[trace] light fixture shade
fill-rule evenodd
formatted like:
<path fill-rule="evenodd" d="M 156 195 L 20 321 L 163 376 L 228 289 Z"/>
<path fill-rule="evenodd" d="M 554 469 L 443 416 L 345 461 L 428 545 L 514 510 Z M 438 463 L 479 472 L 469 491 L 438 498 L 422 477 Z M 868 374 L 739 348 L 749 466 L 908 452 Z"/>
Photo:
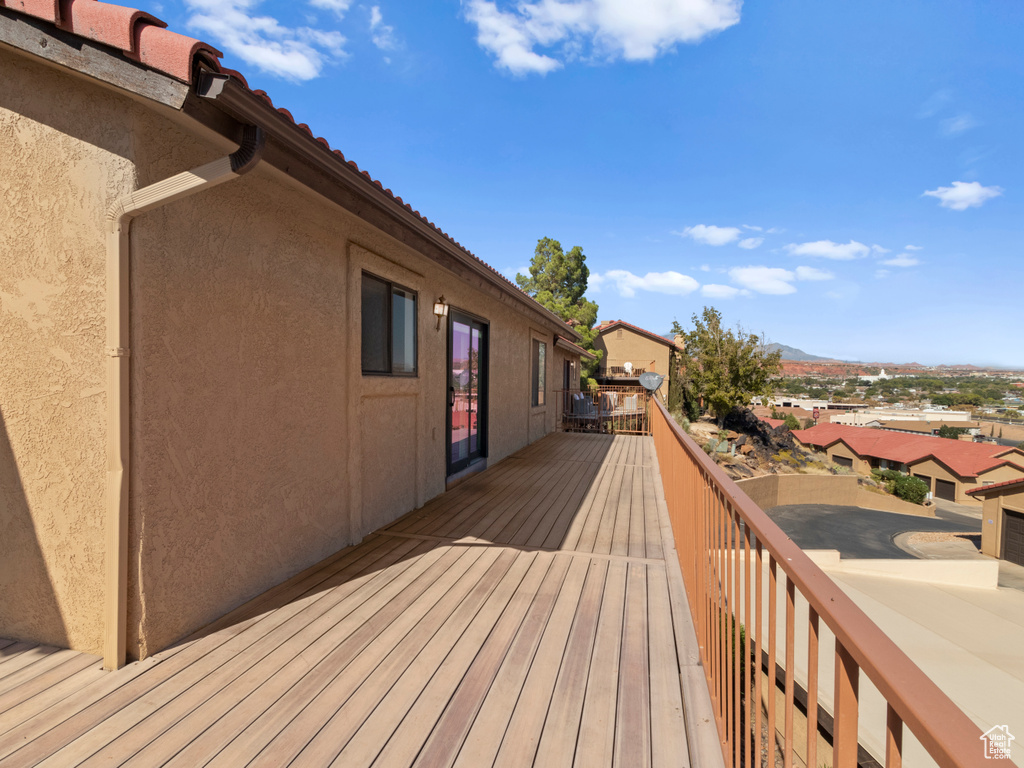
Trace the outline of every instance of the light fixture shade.
<path fill-rule="evenodd" d="M 444 299 L 443 294 L 433 305 L 433 312 L 438 318 L 447 317 L 448 313 L 448 306 Z"/>

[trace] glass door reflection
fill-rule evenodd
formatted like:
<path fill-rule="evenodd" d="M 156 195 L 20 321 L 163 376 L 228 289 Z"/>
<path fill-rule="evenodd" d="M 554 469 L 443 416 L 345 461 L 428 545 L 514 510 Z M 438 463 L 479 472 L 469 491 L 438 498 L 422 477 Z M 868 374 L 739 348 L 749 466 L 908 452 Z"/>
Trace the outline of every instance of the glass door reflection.
<path fill-rule="evenodd" d="M 460 471 L 476 459 L 485 455 L 486 385 L 487 356 L 486 341 L 487 326 L 483 323 L 453 310 L 450 314 L 449 333 L 449 367 L 448 468 L 449 474 Z"/>

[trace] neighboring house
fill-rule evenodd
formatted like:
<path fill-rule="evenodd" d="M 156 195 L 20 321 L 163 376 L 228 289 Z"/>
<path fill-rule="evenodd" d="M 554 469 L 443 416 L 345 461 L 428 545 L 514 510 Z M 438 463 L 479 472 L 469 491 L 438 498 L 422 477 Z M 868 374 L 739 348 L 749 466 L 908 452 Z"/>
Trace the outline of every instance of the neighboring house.
<path fill-rule="evenodd" d="M 1017 448 L 913 434 L 839 425 L 831 423 L 793 432 L 794 437 L 804 446 L 825 452 L 833 462 L 849 467 L 862 474 L 869 474 L 872 469 L 895 469 L 924 479 L 934 497 L 962 503 L 971 503 L 975 500 L 966 492 L 983 485 L 1024 477 L 1024 452 Z"/>
<path fill-rule="evenodd" d="M 499 460 L 556 428 L 555 390 L 570 376 L 578 387 L 580 350 L 573 330 L 405 203 L 235 73 L 222 68 L 213 47 L 172 32 L 147 13 L 91 0 L 0 0 L 0 98 L 0 167 L 5 211 L 0 219 L 0 605 L 0 635 L 104 654 L 107 667 L 151 655 L 268 588 L 431 499 L 466 472 Z"/>
<path fill-rule="evenodd" d="M 679 340 L 673 341 L 618 319 L 600 323 L 593 347 L 603 352 L 597 379 L 599 383 L 610 385 L 637 385 L 641 374 L 645 372 L 655 372 L 665 377 L 659 392 L 663 400 L 668 392 L 671 351 L 682 351 L 683 347 Z"/>
<path fill-rule="evenodd" d="M 954 427 L 965 431 L 963 434 L 966 439 L 970 439 L 981 434 L 981 428 L 979 422 L 947 421 L 913 421 L 898 420 L 879 423 L 877 428 L 890 431 L 938 436 L 940 429 L 944 426 Z"/>
<path fill-rule="evenodd" d="M 1010 561 L 1019 565 L 1024 565 L 1024 477 L 973 489 L 967 492 L 971 497 L 983 499 L 982 514 L 982 532 L 981 551 L 985 554 Z"/>

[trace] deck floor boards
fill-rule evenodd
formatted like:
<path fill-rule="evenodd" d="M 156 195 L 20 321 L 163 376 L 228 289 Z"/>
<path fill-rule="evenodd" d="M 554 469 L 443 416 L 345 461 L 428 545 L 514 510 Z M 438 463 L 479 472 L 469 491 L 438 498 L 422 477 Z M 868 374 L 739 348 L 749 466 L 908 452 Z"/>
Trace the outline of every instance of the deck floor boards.
<path fill-rule="evenodd" d="M 694 651 L 680 647 L 671 575 L 675 562 L 665 563 L 667 526 L 650 437 L 556 433 L 536 442 L 373 534 L 246 603 L 173 647 L 116 672 L 102 672 L 97 657 L 30 643 L 0 639 L 0 766 L 438 766 L 686 766 L 690 764 L 679 660 Z"/>

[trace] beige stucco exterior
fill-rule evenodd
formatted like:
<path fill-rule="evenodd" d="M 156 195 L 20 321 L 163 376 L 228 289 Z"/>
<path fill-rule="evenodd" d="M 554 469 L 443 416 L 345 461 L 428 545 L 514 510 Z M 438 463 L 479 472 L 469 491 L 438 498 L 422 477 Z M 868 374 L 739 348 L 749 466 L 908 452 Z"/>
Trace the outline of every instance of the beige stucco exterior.
<path fill-rule="evenodd" d="M 603 355 L 600 364 L 599 377 L 607 377 L 607 383 L 613 384 L 615 374 L 610 373 L 613 367 L 621 367 L 627 362 L 632 363 L 634 370 L 641 369 L 658 373 L 666 377 L 658 393 L 663 397 L 667 394 L 671 344 L 666 340 L 659 342 L 624 325 L 615 325 L 599 331 L 594 343 L 594 349 L 602 351 Z"/>
<path fill-rule="evenodd" d="M 981 549 L 982 553 L 997 558 L 1002 558 L 1004 554 L 1004 539 L 1005 511 L 1010 510 L 1024 514 L 1024 488 L 1018 486 L 1004 489 L 985 495 L 982 506 L 982 530 Z"/>
<path fill-rule="evenodd" d="M 971 490 L 986 485 L 1024 477 L 1024 468 L 1014 463 L 1005 464 L 979 474 L 975 477 L 962 477 L 953 472 L 941 462 L 931 458 L 911 463 L 908 468 L 911 474 L 924 476 L 930 479 L 930 492 L 935 493 L 936 479 L 954 482 L 956 486 L 956 503 L 978 505 L 980 500 L 966 493 Z M 1020 458 L 1012 454 L 1004 458 L 1011 460 Z"/>
<path fill-rule="evenodd" d="M 555 428 L 555 397 L 569 353 L 554 348 L 554 335 L 568 331 L 514 300 L 504 302 L 265 163 L 244 177 L 143 215 L 134 222 L 131 240 L 131 456 L 128 570 L 128 653 L 137 658 L 150 655 L 276 583 L 443 492 L 446 480 L 447 334 L 436 328 L 431 304 L 442 292 L 450 305 L 489 323 L 488 462 L 493 463 Z M 105 384 L 104 377 L 104 213 L 118 196 L 231 152 L 235 145 L 192 121 L 0 48 L 0 157 L 4 158 L 4 195 L 16 215 L 0 218 L 0 333 L 5 345 L 0 390 L 0 634 L 99 653 L 103 641 Z M 418 292 L 418 375 L 414 378 L 363 376 L 361 370 L 361 275 L 364 270 Z M 546 405 L 530 407 L 530 347 L 533 337 L 548 343 Z"/>

